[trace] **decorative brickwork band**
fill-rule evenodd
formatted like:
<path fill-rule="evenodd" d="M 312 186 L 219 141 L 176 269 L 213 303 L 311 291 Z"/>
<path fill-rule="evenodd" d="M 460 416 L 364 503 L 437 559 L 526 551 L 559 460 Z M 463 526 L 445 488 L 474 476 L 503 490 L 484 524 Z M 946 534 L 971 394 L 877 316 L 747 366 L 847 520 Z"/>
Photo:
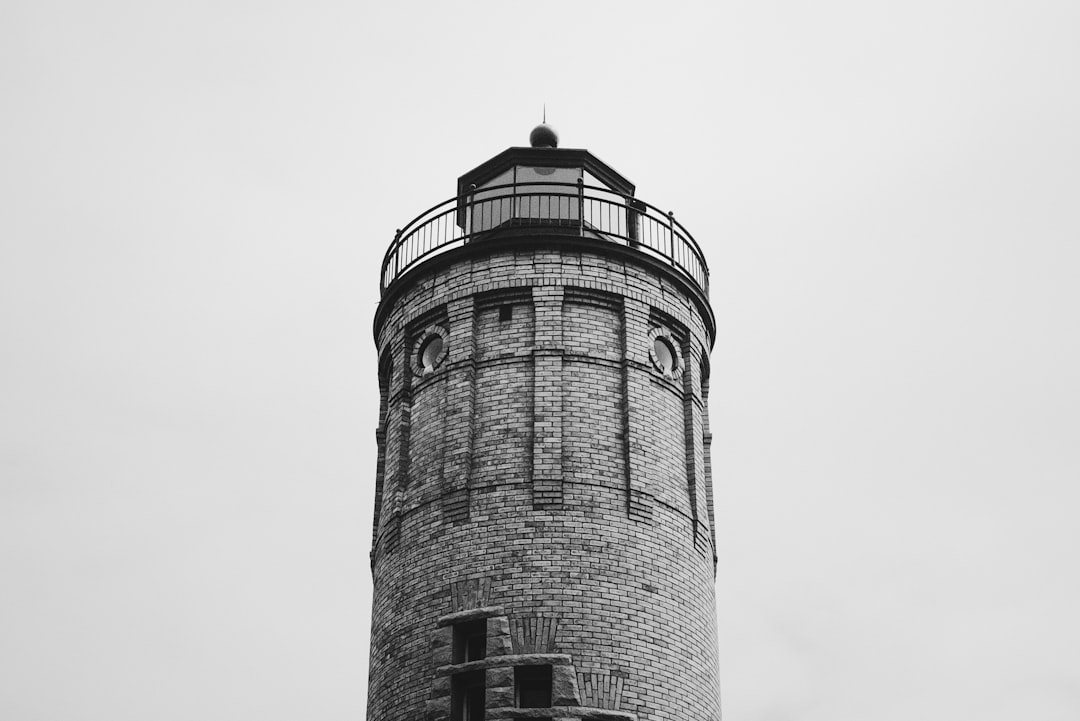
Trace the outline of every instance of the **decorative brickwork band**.
<path fill-rule="evenodd" d="M 491 582 L 490 577 L 459 580 L 450 584 L 450 590 L 452 611 L 459 611 L 486 606 L 490 594 Z"/>
<path fill-rule="evenodd" d="M 558 619 L 550 615 L 535 614 L 512 618 L 511 623 L 511 633 L 515 653 L 554 653 L 557 633 Z"/>
<path fill-rule="evenodd" d="M 616 672 L 608 673 L 582 673 L 577 674 L 579 690 L 581 694 L 583 705 L 604 709 L 619 710 L 625 681 L 625 674 Z"/>

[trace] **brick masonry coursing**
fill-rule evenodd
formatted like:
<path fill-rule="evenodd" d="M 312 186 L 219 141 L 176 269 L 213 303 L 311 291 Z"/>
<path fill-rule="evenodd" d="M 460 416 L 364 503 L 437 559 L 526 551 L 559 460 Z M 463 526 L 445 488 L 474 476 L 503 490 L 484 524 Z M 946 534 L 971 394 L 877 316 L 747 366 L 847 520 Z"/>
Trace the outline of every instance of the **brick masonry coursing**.
<path fill-rule="evenodd" d="M 570 679 L 583 712 L 649 721 L 720 718 L 713 586 L 715 559 L 704 374 L 712 340 L 695 304 L 673 279 L 651 267 L 599 252 L 517 248 L 411 273 L 409 288 L 393 296 L 377 330 L 382 408 L 372 564 L 374 591 L 368 721 L 400 721 L 446 717 L 433 644 L 439 646 L 439 618 L 473 609 L 499 607 L 515 652 L 569 656 Z M 651 355 L 657 335 L 669 340 L 682 358 L 678 373 L 661 373 Z M 432 331 L 444 339 L 443 356 L 428 373 L 417 362 L 417 350 Z M 586 717 L 561 708 L 559 718 Z"/>

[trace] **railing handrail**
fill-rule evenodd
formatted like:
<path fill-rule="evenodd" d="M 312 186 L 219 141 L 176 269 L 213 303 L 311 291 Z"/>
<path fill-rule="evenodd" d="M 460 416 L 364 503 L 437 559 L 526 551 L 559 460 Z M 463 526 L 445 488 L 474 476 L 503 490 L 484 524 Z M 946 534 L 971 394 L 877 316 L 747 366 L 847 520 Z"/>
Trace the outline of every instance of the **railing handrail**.
<path fill-rule="evenodd" d="M 423 259 L 466 242 L 472 237 L 491 232 L 501 226 L 473 228 L 475 217 L 470 217 L 470 211 L 492 210 L 499 203 L 499 219 L 503 216 L 503 202 L 548 198 L 547 216 L 541 216 L 541 202 L 524 210 L 537 215 L 509 215 L 504 222 L 520 221 L 531 227 L 565 225 L 550 221 L 576 219 L 582 234 L 588 233 L 606 237 L 613 242 L 624 241 L 633 247 L 664 258 L 708 292 L 708 269 L 702 250 L 691 234 L 671 213 L 639 199 L 602 186 L 588 185 L 579 179 L 576 183 L 530 180 L 471 189 L 462 194 L 437 203 L 415 217 L 399 230 L 386 252 L 380 270 L 380 288 L 383 294 L 390 285 Z M 650 242 L 634 236 L 638 219 L 646 219 L 669 231 L 668 248 L 654 238 L 655 228 L 650 231 Z M 550 217 L 553 198 L 559 199 L 559 216 Z M 626 217 L 614 216 L 614 223 L 611 208 L 618 208 Z M 602 209 L 608 205 L 606 227 Z M 465 218 L 465 228 L 459 224 L 459 216 Z M 591 213 L 591 221 L 586 221 L 587 208 Z M 688 252 L 694 262 L 686 264 Z M 562 216 L 564 200 L 567 217 Z M 392 264 L 393 272 L 387 273 Z"/>

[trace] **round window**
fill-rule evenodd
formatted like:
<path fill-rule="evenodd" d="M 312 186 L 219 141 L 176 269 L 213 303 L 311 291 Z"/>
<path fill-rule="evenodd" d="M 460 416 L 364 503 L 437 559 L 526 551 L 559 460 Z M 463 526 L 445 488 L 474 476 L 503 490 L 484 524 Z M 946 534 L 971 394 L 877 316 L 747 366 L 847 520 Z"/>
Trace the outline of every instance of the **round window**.
<path fill-rule="evenodd" d="M 676 368 L 676 355 L 675 350 L 667 339 L 663 337 L 658 337 L 654 339 L 653 351 L 655 362 L 659 370 L 666 375 L 671 373 Z"/>
<path fill-rule="evenodd" d="M 426 376 L 436 371 L 443 363 L 448 355 L 447 338 L 447 332 L 444 327 L 434 323 L 413 335 L 414 341 L 412 348 L 410 365 L 415 376 Z"/>
<path fill-rule="evenodd" d="M 649 357 L 654 367 L 663 376 L 674 381 L 682 376 L 683 368 L 683 360 L 680 348 L 666 329 L 659 327 L 654 327 L 649 333 L 650 344 L 649 349 Z"/>
<path fill-rule="evenodd" d="M 441 355 L 444 347 L 444 343 L 442 337 L 436 334 L 431 334 L 425 339 L 420 348 L 418 355 L 418 362 L 424 373 L 429 373 L 434 371 L 441 359 Z"/>

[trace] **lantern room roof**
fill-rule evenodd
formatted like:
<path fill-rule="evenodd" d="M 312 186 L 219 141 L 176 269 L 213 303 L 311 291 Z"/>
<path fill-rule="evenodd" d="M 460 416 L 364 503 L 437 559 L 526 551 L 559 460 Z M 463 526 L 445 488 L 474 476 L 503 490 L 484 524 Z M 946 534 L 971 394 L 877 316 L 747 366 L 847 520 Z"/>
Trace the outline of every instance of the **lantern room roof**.
<path fill-rule="evenodd" d="M 517 165 L 525 165 L 537 167 L 582 168 L 611 190 L 623 195 L 633 197 L 635 190 L 634 184 L 588 150 L 547 147 L 511 147 L 488 160 L 459 177 L 457 187 L 458 197 L 464 196 L 469 190 L 471 185 L 481 186 L 505 171 Z"/>

